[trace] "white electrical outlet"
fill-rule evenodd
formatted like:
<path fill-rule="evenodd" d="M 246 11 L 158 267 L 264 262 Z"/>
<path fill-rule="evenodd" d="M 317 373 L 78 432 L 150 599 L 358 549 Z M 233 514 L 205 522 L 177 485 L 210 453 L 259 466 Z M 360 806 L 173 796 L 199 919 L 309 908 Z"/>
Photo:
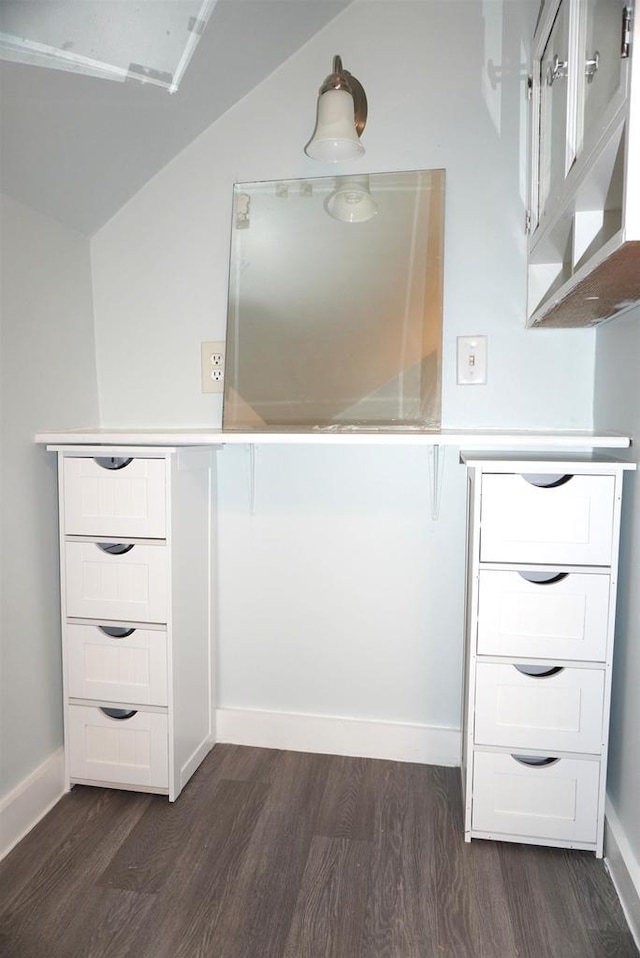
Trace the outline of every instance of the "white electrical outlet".
<path fill-rule="evenodd" d="M 203 393 L 222 393 L 224 384 L 225 341 L 201 342 L 201 380 Z"/>
<path fill-rule="evenodd" d="M 487 384 L 487 336 L 482 336 L 457 337 L 457 383 L 461 385 L 466 384 Z"/>

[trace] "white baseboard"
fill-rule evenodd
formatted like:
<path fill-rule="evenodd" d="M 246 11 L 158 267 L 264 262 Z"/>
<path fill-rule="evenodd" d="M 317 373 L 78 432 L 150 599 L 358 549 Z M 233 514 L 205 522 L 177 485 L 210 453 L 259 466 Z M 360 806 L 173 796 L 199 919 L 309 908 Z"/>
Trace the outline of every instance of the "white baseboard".
<path fill-rule="evenodd" d="M 460 766 L 461 746 L 461 732 L 457 729 L 414 724 L 373 721 L 331 716 L 219 707 L 216 711 L 218 742 L 269 748 L 393 760 L 426 764 L 452 766 Z"/>
<path fill-rule="evenodd" d="M 605 816 L 605 861 L 620 900 L 626 918 L 637 947 L 640 951 L 640 863 L 629 843 L 621 823 L 609 800 L 607 798 Z"/>
<path fill-rule="evenodd" d="M 64 752 L 62 747 L 55 752 L 0 801 L 0 860 L 4 857 L 38 822 L 57 802 L 64 793 Z"/>

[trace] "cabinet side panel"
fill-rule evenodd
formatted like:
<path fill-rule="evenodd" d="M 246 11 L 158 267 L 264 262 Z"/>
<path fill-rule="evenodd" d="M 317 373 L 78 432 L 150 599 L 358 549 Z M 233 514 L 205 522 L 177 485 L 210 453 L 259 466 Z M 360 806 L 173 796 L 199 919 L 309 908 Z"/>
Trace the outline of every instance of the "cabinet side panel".
<path fill-rule="evenodd" d="M 211 488 L 212 456 L 211 452 L 182 450 L 172 459 L 171 480 L 171 600 L 170 631 L 171 636 L 174 757 L 173 786 L 177 795 L 213 743 L 211 723 L 212 709 L 211 664 L 211 621 L 210 598 L 212 590 L 210 553 L 211 533 Z"/>
<path fill-rule="evenodd" d="M 475 647 L 476 643 L 478 588 L 478 565 L 480 526 L 480 483 L 477 469 L 467 469 L 467 526 L 466 559 L 465 630 L 464 681 L 462 705 L 462 779 L 465 825 L 465 837 L 469 837 L 471 826 L 472 802 L 472 769 L 474 698 Z"/>

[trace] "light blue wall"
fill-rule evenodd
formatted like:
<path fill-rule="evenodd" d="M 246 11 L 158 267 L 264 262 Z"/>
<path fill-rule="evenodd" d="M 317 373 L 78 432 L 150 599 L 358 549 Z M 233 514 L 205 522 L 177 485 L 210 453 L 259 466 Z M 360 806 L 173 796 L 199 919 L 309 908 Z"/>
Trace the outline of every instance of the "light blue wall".
<path fill-rule="evenodd" d="M 2 350 L 1 357 L 1 479 L 0 546 L 2 553 L 0 624 L 1 643 L 0 696 L 0 798 L 62 745 L 62 714 L 56 465 L 54 456 L 32 442 L 36 431 L 96 423 L 98 415 L 89 248 L 87 239 L 7 197 L 0 197 Z"/>
<path fill-rule="evenodd" d="M 427 168 L 446 168 L 443 425 L 566 429 L 591 427 L 595 335 L 593 331 L 525 331 L 525 246 L 526 48 L 538 8 L 538 2 L 363 1 L 355 3 L 155 177 L 92 240 L 100 401 L 105 426 L 220 425 L 220 399 L 199 393 L 200 341 L 224 339 L 232 183 L 342 172 L 307 159 L 301 150 L 312 129 L 317 90 L 336 52 L 365 86 L 371 107 L 363 159 L 343 172 Z M 228 448 L 219 454 L 219 705 L 395 720 L 455 728 L 459 725 L 463 618 L 464 476 L 453 449 L 447 455 L 440 520 L 430 520 L 427 450 L 321 449 L 267 449 L 257 455 L 255 516 L 248 511 L 248 451 Z M 457 387 L 454 364 L 456 335 L 483 333 L 489 337 L 489 384 L 485 387 Z"/>

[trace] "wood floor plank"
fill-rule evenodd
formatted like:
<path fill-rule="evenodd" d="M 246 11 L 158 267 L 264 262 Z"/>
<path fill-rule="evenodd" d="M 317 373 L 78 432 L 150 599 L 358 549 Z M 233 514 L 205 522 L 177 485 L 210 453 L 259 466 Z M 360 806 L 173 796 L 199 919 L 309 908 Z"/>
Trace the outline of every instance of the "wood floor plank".
<path fill-rule="evenodd" d="M 371 856 L 373 849 L 371 842 L 341 838 L 329 838 L 317 836 L 312 840 L 308 858 L 282 958 L 356 958 L 360 956 L 366 905 L 369 895 L 371 876 Z"/>
<path fill-rule="evenodd" d="M 205 804 L 200 806 L 198 819 L 193 822 L 192 832 L 174 863 L 172 879 L 156 897 L 155 904 L 146 921 L 142 922 L 122 958 L 204 958 L 218 953 L 213 946 L 217 919 L 223 901 L 229 890 L 235 887 L 238 873 L 244 861 L 244 853 L 259 819 L 269 787 L 261 783 L 237 782 L 222 780 L 212 791 Z"/>
<path fill-rule="evenodd" d="M 372 763 L 364 759 L 334 756 L 329 766 L 327 778 L 323 793 L 316 830 L 317 834 L 337 838 L 346 838 L 371 841 L 374 835 L 375 815 L 375 801 L 373 784 Z"/>
<path fill-rule="evenodd" d="M 193 830 L 195 820 L 199 818 L 209 806 L 208 797 L 219 781 L 225 752 L 214 750 L 185 788 L 176 803 L 169 803 L 164 796 L 152 796 L 146 811 L 100 877 L 97 884 L 125 890 L 140 891 L 148 894 L 157 892 L 168 881 L 172 881 L 173 866 Z"/>
<path fill-rule="evenodd" d="M 258 824 L 247 848 L 245 858 L 234 886 L 228 888 L 216 925 L 213 941 L 221 958 L 281 958 L 289 931 L 312 839 L 317 824 L 323 788 L 332 759 L 328 756 L 289 752 L 284 752 L 279 756 L 277 770 Z"/>
<path fill-rule="evenodd" d="M 8 855 L 0 864 L 0 915 L 8 910 L 14 901 L 23 894 L 32 892 L 39 882 L 44 879 L 43 867 L 49 856 L 55 856 L 55 861 L 68 854 L 70 849 L 80 840 L 85 831 L 91 833 L 94 828 L 101 829 L 113 812 L 115 791 L 79 787 L 67 792 L 54 807 Z M 141 812 L 150 799 L 149 795 L 140 795 L 134 803 L 124 800 L 127 814 Z"/>
<path fill-rule="evenodd" d="M 458 769 L 429 769 L 425 772 L 417 765 L 417 772 L 423 780 L 422 793 L 428 797 L 426 811 L 430 839 L 422 844 L 431 854 L 423 855 L 423 866 L 430 877 L 429 886 L 437 953 L 445 958 L 461 958 L 466 955 L 475 958 L 503 958 L 508 955 L 517 955 L 516 944 L 508 910 L 505 905 L 502 871 L 495 843 L 476 842 L 472 844 L 463 841 L 461 782 Z"/>
<path fill-rule="evenodd" d="M 221 777 L 229 780 L 271 782 L 281 755 L 281 750 L 260 748 L 228 744 L 216 745 L 214 752 L 220 751 L 221 762 L 220 767 L 220 773 Z"/>
<path fill-rule="evenodd" d="M 565 958 L 603 958 L 594 951 L 589 925 L 593 919 L 583 909 L 582 895 L 571 889 L 565 851 L 561 849 L 504 843 L 499 848 L 507 895 L 518 947 L 524 958 L 555 958 L 559 953 Z M 598 870 L 600 882 L 605 876 L 603 863 L 595 860 L 593 854 L 573 851 L 572 856 L 585 856 L 585 862 L 594 875 Z"/>
<path fill-rule="evenodd" d="M 214 748 L 174 806 L 160 796 L 76 786 L 0 865 L 0 954 L 5 958 L 631 958 L 638 955 L 604 864 L 590 853 L 497 842 L 463 840 L 459 769 L 258 749 L 229 745 Z"/>
<path fill-rule="evenodd" d="M 94 812 L 71 830 L 61 844 L 52 840 L 52 845 L 44 850 L 42 865 L 18 898 L 14 898 L 3 910 L 0 920 L 0 943 L 9 955 L 23 955 L 28 958 L 39 953 L 38 949 L 57 936 L 63 943 L 72 916 L 76 914 L 85 889 L 93 884 L 144 812 L 149 802 L 149 795 L 104 789 L 95 789 L 89 800 L 94 802 Z M 11 862 L 2 869 L 10 880 Z"/>

